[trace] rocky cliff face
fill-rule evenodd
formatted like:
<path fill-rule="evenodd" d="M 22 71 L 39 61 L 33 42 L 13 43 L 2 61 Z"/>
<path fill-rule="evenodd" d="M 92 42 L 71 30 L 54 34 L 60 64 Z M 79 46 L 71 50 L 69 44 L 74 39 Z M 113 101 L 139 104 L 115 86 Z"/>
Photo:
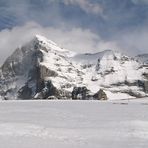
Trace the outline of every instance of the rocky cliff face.
<path fill-rule="evenodd" d="M 143 71 L 144 82 L 143 80 L 144 84 L 144 90 L 147 94 L 148 92 L 148 54 L 143 54 L 136 56 L 136 58 L 141 64 L 142 62 L 142 65 L 145 69 L 144 73 Z"/>
<path fill-rule="evenodd" d="M 102 52 L 94 54 L 79 54 L 71 57 L 72 52 L 61 48 L 51 41 L 41 36 L 35 36 L 33 40 L 28 43 L 20 48 L 16 49 L 14 53 L 6 60 L 0 69 L 0 96 L 5 99 L 49 99 L 53 98 L 60 99 L 69 99 L 73 97 L 76 99 L 93 99 L 93 96 L 99 96 L 98 99 L 101 97 L 106 99 L 116 98 L 141 97 L 146 96 L 148 92 L 148 67 L 144 64 L 134 59 L 116 52 L 109 50 Z"/>
<path fill-rule="evenodd" d="M 34 98 L 39 99 L 46 99 L 50 96 L 55 96 L 60 99 L 70 97 L 70 91 L 65 89 L 74 86 L 74 82 L 76 85 L 76 80 L 80 78 L 77 77 L 78 69 L 74 67 L 68 59 L 68 54 L 72 54 L 70 52 L 57 46 L 55 43 L 40 36 L 35 36 L 35 38 L 29 43 L 25 45 L 18 49 L 16 49 L 14 53 L 5 61 L 0 70 L 0 87 L 1 89 L 0 94 L 3 98 L 8 99 L 30 99 Z"/>

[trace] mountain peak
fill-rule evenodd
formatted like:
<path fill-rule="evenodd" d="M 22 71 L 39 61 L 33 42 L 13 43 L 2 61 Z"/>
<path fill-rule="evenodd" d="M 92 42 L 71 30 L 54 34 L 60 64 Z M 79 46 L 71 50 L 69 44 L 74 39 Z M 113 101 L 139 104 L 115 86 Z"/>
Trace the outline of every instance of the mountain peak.
<path fill-rule="evenodd" d="M 33 40 L 33 42 L 35 42 L 36 44 L 36 42 L 40 44 L 40 45 L 44 47 L 48 50 L 53 50 L 57 52 L 63 53 L 67 52 L 66 53 L 70 51 L 61 47 L 57 44 L 51 40 L 50 40 L 43 36 L 37 34 L 37 36 L 36 34 Z"/>
<path fill-rule="evenodd" d="M 42 44 L 47 44 L 58 45 L 56 43 L 50 40 L 43 36 L 36 34 L 38 35 L 35 35 L 34 39 L 38 41 L 44 43 Z"/>

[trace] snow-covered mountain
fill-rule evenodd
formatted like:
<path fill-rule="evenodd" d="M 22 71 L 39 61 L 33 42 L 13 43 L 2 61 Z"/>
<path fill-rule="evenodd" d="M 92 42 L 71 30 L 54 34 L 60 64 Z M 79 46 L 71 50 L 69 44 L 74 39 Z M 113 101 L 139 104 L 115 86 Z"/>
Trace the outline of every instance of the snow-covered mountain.
<path fill-rule="evenodd" d="M 78 55 L 73 58 L 78 60 L 74 62 L 80 63 L 80 64 L 83 68 L 81 69 L 84 74 L 83 78 L 83 84 L 85 84 L 91 91 L 95 93 L 98 89 L 99 88 L 104 89 L 107 94 L 109 98 L 122 98 L 134 96 L 135 97 L 142 96 L 146 96 L 145 92 L 147 91 L 147 79 L 148 69 L 143 64 L 139 62 L 135 59 L 122 54 L 118 52 L 115 52 L 111 50 L 107 50 L 102 52 L 94 54 L 90 54 Z"/>
<path fill-rule="evenodd" d="M 109 50 L 93 54 L 76 54 L 68 50 L 61 48 L 55 43 L 41 36 L 37 35 L 30 42 L 15 50 L 15 52 L 5 61 L 0 70 L 0 97 L 7 99 L 55 99 L 53 98 L 61 99 L 70 99 L 71 97 L 75 99 L 81 98 L 86 99 L 101 99 L 102 97 L 105 99 L 113 99 L 119 98 L 121 99 L 133 97 L 142 97 L 147 95 L 148 89 L 148 70 L 146 66 L 141 62 L 139 62 L 135 59 L 124 55 L 120 53 Z"/>

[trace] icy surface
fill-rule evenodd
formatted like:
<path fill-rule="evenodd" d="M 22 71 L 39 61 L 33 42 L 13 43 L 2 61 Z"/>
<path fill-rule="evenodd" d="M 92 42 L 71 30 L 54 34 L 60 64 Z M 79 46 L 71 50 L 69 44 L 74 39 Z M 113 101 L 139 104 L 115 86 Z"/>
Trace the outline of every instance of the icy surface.
<path fill-rule="evenodd" d="M 4 101 L 0 102 L 0 147 L 3 148 L 70 148 L 135 148 L 148 148 L 148 118 L 147 114 L 148 110 L 148 98 L 144 100 L 132 100 L 112 101 L 108 102 L 88 101 L 8 101 Z"/>

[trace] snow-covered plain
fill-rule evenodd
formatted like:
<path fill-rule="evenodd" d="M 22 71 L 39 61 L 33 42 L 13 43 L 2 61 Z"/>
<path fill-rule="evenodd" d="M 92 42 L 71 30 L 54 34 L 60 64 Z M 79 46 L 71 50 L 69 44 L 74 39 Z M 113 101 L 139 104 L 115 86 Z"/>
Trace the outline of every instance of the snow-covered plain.
<path fill-rule="evenodd" d="M 137 100 L 133 101 L 129 100 L 123 100 L 121 101 L 117 100 L 105 102 L 93 101 L 37 101 L 0 101 L 0 148 L 148 148 L 148 98 L 143 100 Z"/>

